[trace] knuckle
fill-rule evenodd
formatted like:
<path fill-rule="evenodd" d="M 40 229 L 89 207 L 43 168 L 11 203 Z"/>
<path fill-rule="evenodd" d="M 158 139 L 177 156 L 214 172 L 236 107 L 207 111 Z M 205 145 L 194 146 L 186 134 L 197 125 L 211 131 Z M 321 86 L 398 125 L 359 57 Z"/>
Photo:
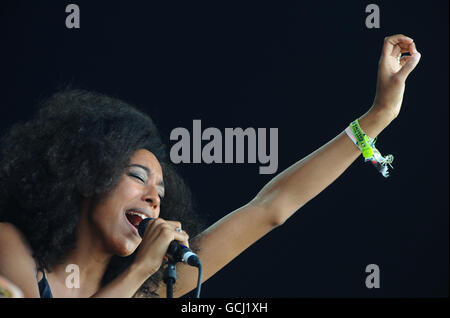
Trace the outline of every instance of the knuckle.
<path fill-rule="evenodd" d="M 161 226 L 161 230 L 162 232 L 171 231 L 171 227 L 170 226 L 166 224 L 162 224 Z"/>
<path fill-rule="evenodd" d="M 177 221 L 174 221 L 175 228 L 176 227 L 182 228 L 180 227 L 182 227 L 181 222 Z"/>
<path fill-rule="evenodd" d="M 167 223 L 166 222 L 166 221 L 162 219 L 159 218 L 154 221 L 155 222 L 154 224 L 158 226 L 162 226 Z"/>
<path fill-rule="evenodd" d="M 174 235 L 173 234 L 171 229 L 167 227 L 163 227 L 161 231 L 161 235 L 166 238 L 170 238 Z"/>

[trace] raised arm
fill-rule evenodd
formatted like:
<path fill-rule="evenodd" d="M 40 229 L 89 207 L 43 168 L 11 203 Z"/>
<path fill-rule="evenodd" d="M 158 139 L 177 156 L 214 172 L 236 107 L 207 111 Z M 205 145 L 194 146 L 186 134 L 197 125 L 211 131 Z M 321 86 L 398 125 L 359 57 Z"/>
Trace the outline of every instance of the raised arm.
<path fill-rule="evenodd" d="M 203 264 L 203 281 L 209 278 L 257 240 L 276 227 L 284 223 L 290 216 L 334 181 L 361 155 L 361 151 L 354 145 L 343 130 L 333 139 L 306 157 L 302 159 L 275 177 L 246 205 L 227 215 L 192 240 L 198 241 L 200 247 L 199 256 Z M 361 128 L 369 136 L 374 138 L 398 116 L 402 102 L 406 78 L 419 62 L 420 54 L 416 50 L 413 40 L 401 34 L 385 38 L 378 69 L 377 92 L 372 107 L 359 120 Z M 174 294 L 180 296 L 195 288 L 196 269 L 181 265 L 177 268 L 180 273 Z M 412 55 L 401 58 L 401 54 L 408 52 Z M 165 296 L 164 285 L 160 291 L 161 296 Z M 217 246 L 222 247 L 218 251 Z"/>

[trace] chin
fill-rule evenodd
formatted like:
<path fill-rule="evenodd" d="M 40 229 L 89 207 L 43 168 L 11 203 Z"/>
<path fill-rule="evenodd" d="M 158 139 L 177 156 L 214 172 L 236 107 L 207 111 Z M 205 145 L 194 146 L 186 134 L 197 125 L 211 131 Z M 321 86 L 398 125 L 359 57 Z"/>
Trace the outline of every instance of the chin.
<path fill-rule="evenodd" d="M 134 250 L 119 251 L 119 252 L 115 254 L 118 256 L 123 257 L 127 257 L 133 254 L 136 249 L 132 249 Z"/>
<path fill-rule="evenodd" d="M 122 239 L 122 240 L 118 242 L 114 242 L 114 243 L 112 247 L 113 254 L 121 257 L 125 257 L 129 256 L 134 253 L 137 248 L 138 247 L 140 242 L 138 242 L 134 240 L 126 239 Z"/>

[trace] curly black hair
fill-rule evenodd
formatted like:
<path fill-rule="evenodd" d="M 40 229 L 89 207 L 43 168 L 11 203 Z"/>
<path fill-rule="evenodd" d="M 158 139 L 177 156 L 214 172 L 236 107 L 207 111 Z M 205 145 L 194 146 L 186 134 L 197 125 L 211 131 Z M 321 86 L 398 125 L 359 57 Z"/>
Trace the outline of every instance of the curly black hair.
<path fill-rule="evenodd" d="M 42 102 L 36 116 L 28 122 L 15 124 L 7 134 L 2 137 L 0 147 L 0 222 L 10 222 L 19 228 L 25 236 L 32 250 L 38 269 L 51 271 L 53 265 L 63 261 L 65 256 L 74 248 L 76 237 L 75 232 L 82 195 L 96 199 L 106 195 L 115 189 L 133 153 L 139 149 L 146 149 L 152 152 L 160 161 L 164 177 L 166 192 L 165 199 L 161 202 L 160 217 L 181 221 L 185 230 L 193 237 L 203 228 L 203 222 L 194 211 L 190 190 L 168 159 L 165 148 L 156 126 L 150 117 L 136 107 L 116 98 L 110 97 L 100 93 L 76 89 L 65 89 L 56 93 Z M 132 262 L 136 252 L 127 257 L 113 256 L 101 282 L 105 284 L 112 280 Z M 161 278 L 161 270 L 146 281 L 135 296 L 146 297 L 154 295 Z"/>

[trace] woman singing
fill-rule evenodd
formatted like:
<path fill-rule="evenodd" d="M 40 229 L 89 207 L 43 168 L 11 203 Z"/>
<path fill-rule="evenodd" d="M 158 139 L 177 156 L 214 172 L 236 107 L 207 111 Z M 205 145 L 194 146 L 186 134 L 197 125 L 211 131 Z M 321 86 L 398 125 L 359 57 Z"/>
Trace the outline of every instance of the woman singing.
<path fill-rule="evenodd" d="M 379 64 L 376 95 L 370 109 L 361 117 L 349 118 L 349 122 L 358 119 L 356 130 L 340 132 L 335 138 L 276 176 L 245 205 L 232 212 L 204 230 L 191 204 L 189 191 L 169 161 L 155 125 L 148 116 L 122 101 L 97 93 L 79 90 L 65 90 L 55 94 L 42 104 L 37 115 L 30 121 L 16 125 L 2 138 L 0 164 L 0 276 L 20 289 L 25 297 L 160 297 L 166 296 L 165 284 L 160 283 L 164 259 L 169 245 L 174 239 L 195 250 L 203 264 L 203 281 L 208 279 L 260 238 L 284 223 L 287 219 L 339 177 L 363 152 L 364 157 L 370 150 L 371 141 L 397 117 L 400 111 L 407 77 L 420 61 L 413 39 L 398 33 L 385 39 Z M 174 296 L 181 296 L 196 288 L 197 269 L 180 263 Z M 67 288 L 68 269 L 75 264 L 79 270 L 79 288 Z M 371 161 L 385 175 L 386 163 L 372 153 Z M 137 230 L 139 222 L 151 217 L 142 239 Z M 364 136 L 366 144 L 360 142 Z"/>

